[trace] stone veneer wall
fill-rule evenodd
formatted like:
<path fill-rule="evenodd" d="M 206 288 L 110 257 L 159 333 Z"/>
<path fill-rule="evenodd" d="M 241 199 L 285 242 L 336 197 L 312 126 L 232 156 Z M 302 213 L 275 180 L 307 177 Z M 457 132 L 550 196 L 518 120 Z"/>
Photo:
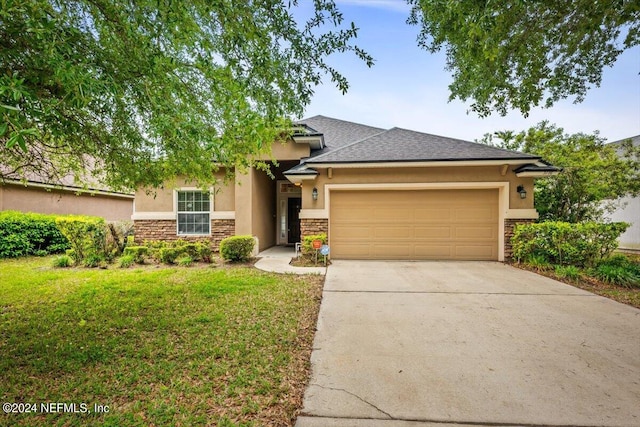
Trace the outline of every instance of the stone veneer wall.
<path fill-rule="evenodd" d="M 220 241 L 225 238 L 235 235 L 235 220 L 231 219 L 211 219 L 211 236 L 181 236 L 177 235 L 177 229 L 176 220 L 134 220 L 134 231 L 135 241 L 139 244 L 146 240 L 159 240 L 172 241 L 180 239 L 187 240 L 198 240 L 207 239 L 211 241 L 214 250 L 218 250 Z"/>
<path fill-rule="evenodd" d="M 511 259 L 513 254 L 513 250 L 511 240 L 514 234 L 514 228 L 516 224 L 533 223 L 538 220 L 532 219 L 505 219 L 504 224 L 504 238 L 505 262 Z"/>
<path fill-rule="evenodd" d="M 300 219 L 301 235 L 302 240 L 306 236 L 312 235 L 316 235 L 322 233 L 326 233 L 328 236 L 328 219 Z"/>

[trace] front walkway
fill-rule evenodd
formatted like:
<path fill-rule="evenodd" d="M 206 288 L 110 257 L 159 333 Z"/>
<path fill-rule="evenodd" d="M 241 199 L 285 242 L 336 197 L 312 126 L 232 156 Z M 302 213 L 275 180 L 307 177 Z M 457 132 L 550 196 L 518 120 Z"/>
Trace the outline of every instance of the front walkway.
<path fill-rule="evenodd" d="M 327 268 L 325 267 L 298 267 L 290 265 L 291 260 L 295 255 L 294 247 L 280 246 L 274 246 L 259 253 L 258 256 L 259 260 L 255 263 L 255 267 L 261 270 L 283 274 L 314 274 L 325 275 Z"/>

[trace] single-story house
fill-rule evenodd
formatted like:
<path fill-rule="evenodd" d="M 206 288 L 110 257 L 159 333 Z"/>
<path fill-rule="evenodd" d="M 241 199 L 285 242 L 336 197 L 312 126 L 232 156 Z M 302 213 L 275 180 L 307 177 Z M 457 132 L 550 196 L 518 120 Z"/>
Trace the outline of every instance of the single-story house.
<path fill-rule="evenodd" d="M 543 161 L 540 157 L 461 140 L 398 128 L 384 129 L 322 116 L 316 116 L 297 122 L 291 140 L 284 144 L 273 143 L 272 154 L 277 163 L 270 166 L 275 179 L 254 168 L 244 174 L 236 173 L 233 182 L 221 182 L 206 193 L 181 178 L 150 195 L 144 188 L 137 191 L 133 218 L 136 240 L 210 238 L 216 246 L 222 238 L 232 235 L 252 235 L 257 238 L 260 250 L 276 245 L 291 245 L 300 241 L 302 236 L 327 233 L 332 258 L 339 259 L 429 259 L 502 260 L 510 256 L 510 237 L 515 223 L 534 221 L 538 216 L 533 203 L 533 180 L 537 177 L 558 173 L 559 169 Z"/>
<path fill-rule="evenodd" d="M 59 183 L 53 184 L 44 177 L 31 173 L 27 178 L 9 175 L 0 181 L 0 211 L 9 210 L 50 214 L 70 214 L 99 216 L 103 217 L 108 221 L 130 221 L 133 210 L 133 204 L 134 194 L 113 191 L 97 184 L 87 188 L 77 186 L 71 176 L 63 177 Z"/>
<path fill-rule="evenodd" d="M 615 222 L 626 222 L 632 225 L 620 236 L 619 243 L 619 248 L 624 250 L 635 251 L 640 251 L 640 197 L 626 197 L 621 200 L 621 207 L 610 215 L 610 219 Z M 640 146 L 640 134 L 634 137 L 629 138 L 635 146 Z M 620 144 L 623 140 L 610 143 L 613 144 Z"/>

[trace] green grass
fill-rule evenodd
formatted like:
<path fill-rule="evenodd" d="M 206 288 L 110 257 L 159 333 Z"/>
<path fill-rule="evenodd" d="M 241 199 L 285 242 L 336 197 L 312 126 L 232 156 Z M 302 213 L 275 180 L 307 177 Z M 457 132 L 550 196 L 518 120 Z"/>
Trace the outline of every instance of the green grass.
<path fill-rule="evenodd" d="M 110 411 L 105 414 L 0 414 L 0 425 L 59 426 L 108 425 L 112 426 L 269 425 L 290 425 L 300 407 L 302 394 L 308 373 L 308 362 L 319 301 L 321 278 L 267 274 L 248 267 L 226 268 L 197 267 L 187 268 L 144 267 L 124 270 L 53 269 L 50 257 L 0 261 L 0 398 L 2 402 L 57 402 L 107 405 Z"/>

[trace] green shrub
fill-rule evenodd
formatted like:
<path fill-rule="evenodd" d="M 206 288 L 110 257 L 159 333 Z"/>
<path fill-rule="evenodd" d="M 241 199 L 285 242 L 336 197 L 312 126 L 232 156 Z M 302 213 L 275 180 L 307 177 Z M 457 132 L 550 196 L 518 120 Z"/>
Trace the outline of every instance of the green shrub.
<path fill-rule="evenodd" d="M 596 277 L 606 283 L 612 284 L 629 288 L 636 287 L 640 287 L 640 276 L 634 268 L 605 264 L 601 264 L 595 268 L 593 272 Z"/>
<path fill-rule="evenodd" d="M 144 264 L 145 258 L 149 252 L 149 248 L 145 246 L 128 246 L 123 250 L 123 255 L 127 256 L 131 256 L 135 263 L 140 264 Z"/>
<path fill-rule="evenodd" d="M 572 281 L 576 281 L 580 279 L 581 275 L 581 271 L 578 267 L 569 265 L 571 266 L 555 266 L 555 274 L 560 278 L 568 279 Z"/>
<path fill-rule="evenodd" d="M 194 261 L 192 257 L 188 255 L 184 255 L 179 258 L 176 261 L 179 266 L 188 267 L 192 265 Z"/>
<path fill-rule="evenodd" d="M 553 266 L 545 256 L 541 254 L 534 254 L 536 255 L 531 255 L 523 262 L 527 265 L 539 271 L 545 271 L 551 269 Z"/>
<path fill-rule="evenodd" d="M 195 259 L 205 262 L 210 263 L 212 258 L 212 249 L 209 242 L 198 242 L 196 250 L 197 251 Z"/>
<path fill-rule="evenodd" d="M 311 252 L 315 253 L 315 249 L 313 247 L 313 242 L 317 240 L 321 241 L 323 245 L 327 243 L 327 237 L 326 233 L 319 233 L 321 234 L 304 236 L 302 240 L 302 249 L 303 253 L 306 252 Z"/>
<path fill-rule="evenodd" d="M 627 256 L 620 254 L 616 254 L 600 261 L 591 271 L 594 276 L 604 282 L 626 287 L 640 287 L 640 264 L 633 261 Z"/>
<path fill-rule="evenodd" d="M 64 255 L 54 258 L 53 263 L 52 263 L 54 267 L 59 268 L 65 268 L 70 267 L 73 263 L 73 262 L 72 258 L 66 255 Z"/>
<path fill-rule="evenodd" d="M 223 239 L 220 244 L 220 254 L 224 260 L 235 262 L 236 261 L 245 261 L 250 258 L 255 245 L 255 241 L 253 237 L 249 235 L 245 235 L 241 236 L 234 236 Z"/>
<path fill-rule="evenodd" d="M 519 224 L 515 226 L 512 240 L 513 256 L 518 262 L 529 259 L 534 256 L 544 256 L 550 263 L 559 265 L 592 266 L 607 256 L 617 248 L 617 238 L 630 226 L 625 223 L 601 223 L 589 222 L 581 223 L 547 222 L 532 224 Z"/>
<path fill-rule="evenodd" d="M 177 258 L 184 253 L 184 250 L 181 248 L 166 247 L 159 250 L 159 258 L 160 262 L 167 264 L 174 264 Z"/>
<path fill-rule="evenodd" d="M 605 265 L 620 267 L 631 267 L 635 265 L 630 258 L 624 255 L 620 254 L 615 254 L 611 256 L 600 260 L 597 264 L 597 266 L 607 264 Z"/>
<path fill-rule="evenodd" d="M 128 268 L 132 266 L 135 262 L 135 256 L 133 255 L 124 255 L 119 258 L 119 260 L 118 264 L 120 268 Z"/>
<path fill-rule="evenodd" d="M 0 215 L 0 258 L 16 257 L 30 255 L 43 255 L 62 252 L 69 247 L 68 241 L 58 228 L 55 221 L 58 216 L 33 213 L 25 213 L 14 211 L 2 211 Z"/>
<path fill-rule="evenodd" d="M 79 216 L 67 216 L 56 218 L 56 223 L 59 229 L 69 242 L 71 248 L 74 252 L 74 259 L 76 264 L 82 263 L 86 265 L 84 261 L 86 257 L 92 256 L 92 260 L 91 265 L 98 257 L 105 259 L 111 255 L 107 249 L 106 239 L 107 231 L 105 220 L 101 217 Z"/>
<path fill-rule="evenodd" d="M 301 259 L 305 262 L 313 263 L 317 263 L 323 260 L 323 256 L 318 253 L 316 253 L 316 249 L 313 248 L 313 242 L 317 240 L 321 241 L 323 245 L 328 243 L 327 237 L 326 233 L 319 233 L 321 234 L 304 236 L 302 242 Z"/>
<path fill-rule="evenodd" d="M 93 268 L 101 266 L 105 263 L 105 259 L 103 255 L 95 253 L 91 253 L 84 257 L 85 258 L 81 261 L 85 267 Z"/>

